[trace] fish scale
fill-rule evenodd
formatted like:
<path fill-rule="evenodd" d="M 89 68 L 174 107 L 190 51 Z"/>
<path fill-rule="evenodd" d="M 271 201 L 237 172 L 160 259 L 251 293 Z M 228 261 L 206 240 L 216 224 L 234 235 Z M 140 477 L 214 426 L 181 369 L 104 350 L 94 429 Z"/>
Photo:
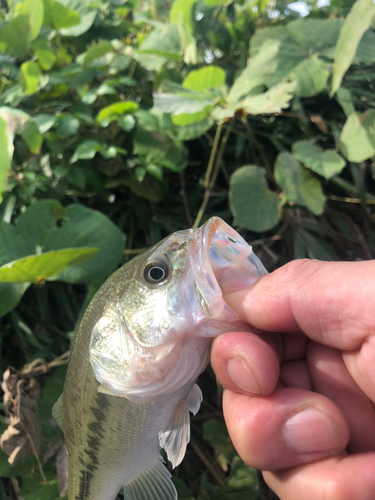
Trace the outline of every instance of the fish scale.
<path fill-rule="evenodd" d="M 111 276 L 95 295 L 82 320 L 73 343 L 63 394 L 54 408 L 53 416 L 63 430 L 69 457 L 68 488 L 69 500 L 114 500 L 123 486 L 126 500 L 177 500 L 177 493 L 160 455 L 160 447 L 164 448 L 174 468 L 182 461 L 190 436 L 189 410 L 194 414 L 198 411 L 202 397 L 200 390 L 193 382 L 207 365 L 212 338 L 232 329 L 248 330 L 249 326 L 244 324 L 224 302 L 218 282 L 228 277 L 228 270 L 256 278 L 266 271 L 245 241 L 229 225 L 214 217 L 198 230 L 186 230 L 175 233 L 128 263 Z M 161 282 L 152 282 L 152 275 L 144 273 L 151 265 L 158 270 L 155 276 L 160 278 Z"/>

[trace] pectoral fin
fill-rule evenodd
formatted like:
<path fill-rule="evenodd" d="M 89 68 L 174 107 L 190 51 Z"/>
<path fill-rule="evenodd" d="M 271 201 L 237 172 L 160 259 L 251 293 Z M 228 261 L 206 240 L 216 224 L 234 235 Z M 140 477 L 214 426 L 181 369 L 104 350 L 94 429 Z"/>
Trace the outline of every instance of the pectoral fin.
<path fill-rule="evenodd" d="M 171 476 L 165 466 L 161 457 L 158 457 L 158 459 L 152 467 L 125 486 L 124 485 L 125 500 L 177 500 L 177 492 L 171 480 Z"/>
<path fill-rule="evenodd" d="M 203 397 L 202 392 L 198 385 L 194 384 L 189 393 L 187 399 L 190 412 L 195 416 L 198 412 L 200 408 Z"/>
<path fill-rule="evenodd" d="M 190 421 L 189 410 L 195 415 L 199 410 L 202 399 L 202 394 L 200 389 L 195 383 L 186 399 L 180 401 L 177 405 L 170 419 L 164 429 L 159 434 L 159 444 L 166 452 L 169 460 L 172 464 L 173 468 L 180 464 L 184 457 L 187 445 L 190 440 Z"/>

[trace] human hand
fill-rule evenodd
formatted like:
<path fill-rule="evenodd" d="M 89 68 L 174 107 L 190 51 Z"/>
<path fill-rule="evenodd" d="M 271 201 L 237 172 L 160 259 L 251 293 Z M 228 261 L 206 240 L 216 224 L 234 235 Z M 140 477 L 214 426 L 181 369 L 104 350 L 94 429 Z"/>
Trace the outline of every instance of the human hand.
<path fill-rule="evenodd" d="M 375 500 L 375 261 L 343 263 L 296 260 L 270 274 L 263 276 L 250 288 L 237 280 L 226 284 L 223 290 L 224 298 L 233 310 L 251 325 L 266 332 L 285 332 L 256 334 L 240 332 L 229 333 L 216 338 L 212 346 L 211 362 L 219 380 L 225 389 L 223 400 L 224 416 L 233 443 L 243 460 L 251 466 L 262 470 L 266 481 L 282 500 Z"/>

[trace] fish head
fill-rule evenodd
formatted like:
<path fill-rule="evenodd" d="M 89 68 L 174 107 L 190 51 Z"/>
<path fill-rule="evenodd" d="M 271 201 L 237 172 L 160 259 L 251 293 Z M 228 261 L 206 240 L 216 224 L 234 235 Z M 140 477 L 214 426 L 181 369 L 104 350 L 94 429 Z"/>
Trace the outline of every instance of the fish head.
<path fill-rule="evenodd" d="M 196 379 L 208 364 L 210 343 L 214 337 L 234 329 L 248 330 L 249 326 L 243 323 L 223 299 L 221 287 L 228 280 L 246 277 L 251 281 L 267 272 L 250 247 L 236 231 L 219 218 L 215 217 L 208 220 L 201 228 L 177 231 L 132 260 L 110 277 L 106 285 L 122 283 L 116 298 L 105 306 L 102 316 L 93 328 L 90 345 L 90 360 L 96 378 L 101 384 L 100 391 L 127 398 L 134 402 L 147 402 L 165 398 Z"/>

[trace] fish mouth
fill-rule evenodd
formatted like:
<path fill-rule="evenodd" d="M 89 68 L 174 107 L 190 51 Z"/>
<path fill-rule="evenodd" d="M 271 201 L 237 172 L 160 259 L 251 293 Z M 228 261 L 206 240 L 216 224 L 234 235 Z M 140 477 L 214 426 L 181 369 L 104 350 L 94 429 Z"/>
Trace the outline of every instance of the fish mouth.
<path fill-rule="evenodd" d="M 235 322 L 240 320 L 224 301 L 222 290 L 229 282 L 233 283 L 238 280 L 245 280 L 248 285 L 252 284 L 262 275 L 267 273 L 262 263 L 254 253 L 251 246 L 230 226 L 218 217 L 213 217 L 197 230 L 188 248 L 196 293 L 201 306 L 206 316 L 224 323 L 223 327 L 227 330 L 228 322 Z M 213 331 L 211 336 L 216 336 Z"/>

